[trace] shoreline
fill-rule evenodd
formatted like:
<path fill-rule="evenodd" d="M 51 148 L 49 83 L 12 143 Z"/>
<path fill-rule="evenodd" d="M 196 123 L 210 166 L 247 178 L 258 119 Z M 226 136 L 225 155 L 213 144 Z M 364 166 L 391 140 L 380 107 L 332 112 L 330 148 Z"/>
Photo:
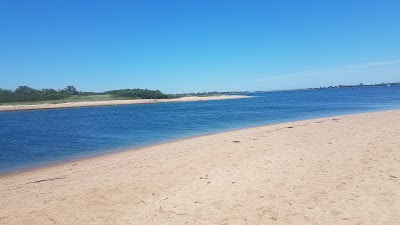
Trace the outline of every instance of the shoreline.
<path fill-rule="evenodd" d="M 101 106 L 124 105 L 141 104 L 169 103 L 170 102 L 185 102 L 204 101 L 225 100 L 247 98 L 251 98 L 251 96 L 241 95 L 221 95 L 217 96 L 209 96 L 203 97 L 191 96 L 172 99 L 146 99 L 124 100 L 120 100 L 98 101 L 76 102 L 58 103 L 53 104 L 47 103 L 43 104 L 19 105 L 0 105 L 0 112 L 12 111 L 33 110 L 53 109 L 68 108 L 92 107 Z"/>
<path fill-rule="evenodd" d="M 74 158 L 57 160 L 53 162 L 43 163 L 41 165 L 37 165 L 29 166 L 25 168 L 18 169 L 10 171 L 0 172 L 0 179 L 3 177 L 17 175 L 23 173 L 28 173 L 33 172 L 39 170 L 61 166 L 68 164 L 75 163 L 88 160 L 110 156 L 127 152 L 132 152 L 146 150 L 146 149 L 188 140 L 210 136 L 215 135 L 241 131 L 252 129 L 263 128 L 271 126 L 291 124 L 301 122 L 312 122 L 317 120 L 332 119 L 349 116 L 356 115 L 361 115 L 373 113 L 387 112 L 396 111 L 400 111 L 400 109 L 390 109 L 392 110 L 374 111 L 371 112 L 353 113 L 335 116 L 321 117 L 306 119 L 297 120 L 285 122 L 280 122 L 268 124 L 265 124 L 254 126 L 223 131 L 218 131 L 186 137 L 163 141 L 136 147 L 126 147 L 116 148 L 111 150 L 98 153 L 90 154 L 83 156 L 77 156 Z"/>
<path fill-rule="evenodd" d="M 182 223 L 199 224 L 303 224 L 307 223 L 330 224 L 394 224 L 399 222 L 400 208 L 400 184 L 399 179 L 400 109 L 330 117 L 267 125 L 219 133 L 208 134 L 136 149 L 117 152 L 7 175 L 0 175 L 0 204 L 7 206 L 1 210 L 0 224 L 16 223 L 49 224 L 55 221 L 66 224 L 74 222 L 90 224 L 97 224 L 102 222 L 148 224 Z"/>

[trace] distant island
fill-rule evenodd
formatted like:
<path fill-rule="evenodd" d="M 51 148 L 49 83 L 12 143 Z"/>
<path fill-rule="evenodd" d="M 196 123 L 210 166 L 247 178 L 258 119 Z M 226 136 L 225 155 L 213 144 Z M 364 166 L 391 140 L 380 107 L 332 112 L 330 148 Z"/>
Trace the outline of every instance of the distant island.
<path fill-rule="evenodd" d="M 140 88 L 132 89 L 124 89 L 101 92 L 87 92 L 79 91 L 72 85 L 62 89 L 57 90 L 48 88 L 39 90 L 26 86 L 20 86 L 14 90 L 2 89 L 0 87 L 0 104 L 32 104 L 32 103 L 36 104 L 47 103 L 51 104 L 75 102 L 100 101 L 125 100 L 152 99 L 173 99 L 191 96 L 204 97 L 214 96 L 227 94 L 229 92 L 205 92 L 199 93 L 177 94 L 163 94 L 160 90 L 138 89 Z"/>
<path fill-rule="evenodd" d="M 378 87 L 395 86 L 400 86 L 400 82 L 395 82 L 397 83 L 389 83 L 371 84 L 365 84 L 361 83 L 357 85 L 344 85 L 330 86 L 326 87 L 312 88 L 307 88 L 310 89 L 324 89 L 341 88 L 353 88 L 357 87 L 361 88 L 366 87 Z"/>
<path fill-rule="evenodd" d="M 243 95 L 229 95 L 216 92 L 181 94 L 165 94 L 158 90 L 140 89 L 122 89 L 96 93 L 97 92 L 85 92 L 79 91 L 73 86 L 67 86 L 66 88 L 58 90 L 52 89 L 43 89 L 39 90 L 26 86 L 21 86 L 13 90 L 0 89 L 0 112 L 7 111 L 32 110 L 45 109 L 72 108 L 118 105 L 141 104 L 157 103 L 178 102 L 200 101 L 223 100 L 243 98 L 249 98 L 249 96 Z"/>
<path fill-rule="evenodd" d="M 230 92 L 236 94 L 255 93 L 259 93 L 274 92 L 293 91 L 311 90 L 330 89 L 349 88 L 361 88 L 380 87 L 385 87 L 396 86 L 400 86 L 400 82 L 395 82 L 393 83 L 389 83 L 369 84 L 365 84 L 361 83 L 357 85 L 345 85 L 327 86 L 321 87 L 303 88 L 295 89 L 283 90 L 263 91 L 257 91 L 251 92 L 247 91 L 243 92 Z"/>

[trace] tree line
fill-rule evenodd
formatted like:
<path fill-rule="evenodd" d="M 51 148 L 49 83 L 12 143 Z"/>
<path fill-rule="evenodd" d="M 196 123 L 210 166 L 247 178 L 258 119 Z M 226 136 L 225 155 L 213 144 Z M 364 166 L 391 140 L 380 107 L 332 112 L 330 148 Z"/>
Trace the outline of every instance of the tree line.
<path fill-rule="evenodd" d="M 58 90 L 52 89 L 43 89 L 39 90 L 26 86 L 20 86 L 14 90 L 0 89 L 0 103 L 29 102 L 47 101 L 54 100 L 60 100 L 68 98 L 75 95 L 110 95 L 116 98 L 121 99 L 160 99 L 171 98 L 174 96 L 165 94 L 158 90 L 140 89 L 129 89 L 115 90 L 98 93 L 90 92 L 83 92 L 79 91 L 73 86 L 67 86 L 66 88 Z"/>
<path fill-rule="evenodd" d="M 0 103 L 23 102 L 47 101 L 52 100 L 58 100 L 67 98 L 73 95 L 79 94 L 74 86 L 68 86 L 64 89 L 60 90 L 50 89 L 43 89 L 39 90 L 26 86 L 20 86 L 14 90 L 15 91 L 0 88 Z"/>
<path fill-rule="evenodd" d="M 104 94 L 110 94 L 116 97 L 118 97 L 126 99 L 164 99 L 169 98 L 172 96 L 162 93 L 162 92 L 158 90 L 140 89 L 124 89 L 120 90 L 105 91 Z"/>

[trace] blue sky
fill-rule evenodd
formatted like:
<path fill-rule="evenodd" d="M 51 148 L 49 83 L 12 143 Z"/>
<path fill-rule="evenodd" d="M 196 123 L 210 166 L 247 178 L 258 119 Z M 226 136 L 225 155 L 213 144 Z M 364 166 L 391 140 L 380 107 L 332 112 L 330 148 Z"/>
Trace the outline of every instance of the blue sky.
<path fill-rule="evenodd" d="M 352 0 L 320 1 L 316 0 L 294 1 L 265 1 L 205 0 L 155 1 L 151 0 L 135 1 L 70 0 L 62 1 L 46 0 L 30 1 L 6 0 L 0 2 L 0 88 L 13 89 L 20 85 L 27 85 L 36 88 L 62 88 L 71 84 L 84 91 L 100 91 L 124 88 L 141 88 L 158 89 L 167 93 L 211 91 L 269 90 L 314 87 L 343 84 L 400 82 L 400 1 Z"/>

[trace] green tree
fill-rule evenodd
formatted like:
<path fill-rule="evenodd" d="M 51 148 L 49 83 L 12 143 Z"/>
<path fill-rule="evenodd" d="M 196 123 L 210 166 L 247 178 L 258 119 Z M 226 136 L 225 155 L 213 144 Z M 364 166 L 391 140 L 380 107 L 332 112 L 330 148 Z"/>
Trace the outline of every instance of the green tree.
<path fill-rule="evenodd" d="M 74 86 L 70 85 L 71 86 L 67 86 L 64 90 L 68 93 L 72 95 L 74 95 L 78 94 L 78 92 L 76 88 Z"/>

